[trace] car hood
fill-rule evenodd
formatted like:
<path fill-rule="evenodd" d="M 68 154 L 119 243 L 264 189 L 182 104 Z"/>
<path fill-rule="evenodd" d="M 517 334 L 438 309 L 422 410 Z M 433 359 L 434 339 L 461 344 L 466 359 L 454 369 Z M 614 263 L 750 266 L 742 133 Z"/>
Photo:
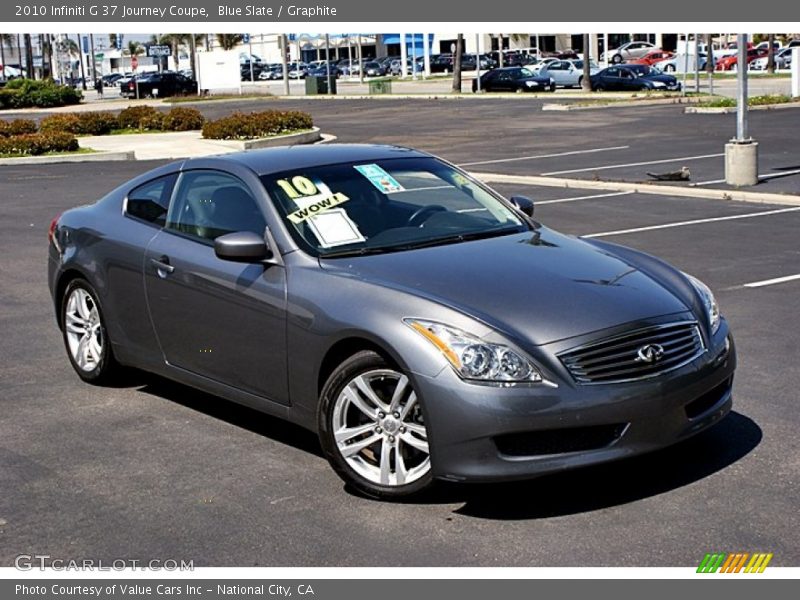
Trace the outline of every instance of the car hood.
<path fill-rule="evenodd" d="M 657 75 L 649 75 L 641 76 L 640 78 L 645 80 L 652 81 L 657 81 L 662 82 L 669 85 L 673 85 L 677 83 L 677 80 L 673 75 L 659 74 Z"/>
<path fill-rule="evenodd" d="M 537 231 L 481 240 L 385 254 L 320 260 L 321 266 L 333 274 L 350 277 L 425 298 L 473 317 L 502 333 L 535 345 L 540 345 L 643 319 L 687 311 L 689 307 L 657 280 L 622 258 L 578 239 L 541 227 Z M 425 318 L 432 315 L 405 315 Z"/>

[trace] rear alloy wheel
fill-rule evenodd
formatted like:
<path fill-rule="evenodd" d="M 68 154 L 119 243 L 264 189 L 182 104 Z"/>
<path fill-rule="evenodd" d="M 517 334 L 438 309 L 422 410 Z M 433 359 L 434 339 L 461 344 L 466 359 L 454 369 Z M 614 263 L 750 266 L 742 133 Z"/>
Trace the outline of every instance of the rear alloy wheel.
<path fill-rule="evenodd" d="M 419 399 L 409 378 L 374 352 L 364 351 L 349 358 L 334 371 L 322 391 L 319 415 L 320 440 L 329 462 L 342 479 L 367 496 L 384 499 L 398 498 L 418 493 L 432 484 L 430 455 L 427 432 Z"/>
<path fill-rule="evenodd" d="M 119 366 L 114 359 L 96 292 L 89 283 L 81 279 L 74 279 L 67 287 L 62 300 L 61 317 L 64 341 L 71 364 L 81 379 L 91 383 L 103 383 L 111 380 L 117 373 Z"/>
<path fill-rule="evenodd" d="M 623 62 L 623 59 L 621 55 L 617 54 L 616 54 L 612 56 L 612 63 L 615 64 L 619 64 Z"/>

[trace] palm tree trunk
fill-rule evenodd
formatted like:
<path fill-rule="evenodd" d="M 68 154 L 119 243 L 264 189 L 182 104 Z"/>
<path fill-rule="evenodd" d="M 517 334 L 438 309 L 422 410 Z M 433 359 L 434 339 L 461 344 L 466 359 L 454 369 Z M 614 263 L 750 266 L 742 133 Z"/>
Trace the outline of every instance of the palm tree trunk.
<path fill-rule="evenodd" d="M 461 58 L 463 50 L 464 41 L 463 40 L 463 34 L 458 34 L 455 49 L 453 60 L 453 70 L 452 93 L 461 93 L 462 77 Z"/>
<path fill-rule="evenodd" d="M 0 64 L 2 67 L 2 73 L 0 73 L 0 79 L 4 80 L 6 79 L 5 68 L 6 70 L 5 52 L 4 50 L 6 41 L 5 34 L 0 38 Z"/>
<path fill-rule="evenodd" d="M 592 89 L 590 77 L 591 75 L 590 66 L 591 55 L 590 48 L 590 34 L 583 34 L 583 74 L 581 84 L 582 91 L 591 93 Z"/>
<path fill-rule="evenodd" d="M 25 49 L 25 58 L 27 74 L 27 77 L 31 79 L 35 79 L 35 75 L 33 67 L 33 58 L 32 53 L 31 34 L 23 34 L 23 37 Z"/>
<path fill-rule="evenodd" d="M 767 69 L 768 74 L 774 74 L 775 70 L 775 56 L 774 47 L 775 35 L 771 33 L 768 36 L 768 42 Z"/>

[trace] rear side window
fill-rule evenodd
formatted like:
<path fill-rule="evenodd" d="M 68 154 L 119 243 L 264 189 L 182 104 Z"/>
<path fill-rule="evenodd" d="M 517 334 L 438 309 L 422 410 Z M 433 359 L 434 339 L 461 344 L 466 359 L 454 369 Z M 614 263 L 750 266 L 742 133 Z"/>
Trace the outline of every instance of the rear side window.
<path fill-rule="evenodd" d="M 148 182 L 130 191 L 127 198 L 126 207 L 126 214 L 130 216 L 163 228 L 165 223 L 173 188 L 177 177 L 174 173 Z"/>

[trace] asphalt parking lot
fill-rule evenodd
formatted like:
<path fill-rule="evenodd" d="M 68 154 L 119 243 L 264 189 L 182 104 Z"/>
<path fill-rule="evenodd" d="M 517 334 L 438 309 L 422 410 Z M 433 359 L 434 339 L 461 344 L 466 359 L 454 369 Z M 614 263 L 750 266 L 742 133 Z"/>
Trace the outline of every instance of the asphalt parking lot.
<path fill-rule="evenodd" d="M 764 284 L 774 279 L 800 274 L 800 207 L 559 188 L 492 184 L 503 195 L 524 194 L 537 201 L 536 216 L 546 225 L 575 235 L 592 235 L 657 254 L 711 284 L 735 334 L 739 353 L 734 412 L 712 429 L 691 440 L 649 456 L 522 483 L 478 486 L 442 485 L 433 497 L 407 504 L 387 504 L 361 499 L 347 491 L 323 458 L 313 433 L 158 378 L 136 375 L 119 388 L 98 388 L 81 383 L 70 368 L 55 322 L 46 283 L 46 228 L 59 211 L 91 200 L 156 163 L 132 162 L 0 168 L 1 267 L 0 344 L 0 565 L 10 565 L 18 553 L 42 553 L 61 558 L 192 558 L 197 566 L 692 566 L 710 551 L 774 552 L 773 566 L 796 566 L 800 561 L 798 490 L 800 475 L 797 399 L 800 279 Z M 329 102 L 314 113 L 317 124 L 343 141 L 388 142 L 417 146 L 461 163 L 502 160 L 480 165 L 480 171 L 528 174 L 710 153 L 731 135 L 729 117 L 676 118 L 676 107 L 654 108 L 644 116 L 619 108 L 619 123 L 608 125 L 608 111 L 587 111 L 572 125 L 568 112 L 543 121 L 522 110 L 523 104 L 477 100 L 443 103 L 425 111 L 392 102 Z M 767 169 L 799 164 L 789 125 L 774 122 L 777 112 L 753 118 L 753 133 L 774 149 L 763 157 Z M 798 178 L 786 177 L 762 185 L 797 193 Z M 628 148 L 537 159 L 525 157 L 615 146 Z M 715 177 L 714 167 L 698 160 L 689 164 L 698 177 Z M 587 137 L 585 120 L 596 125 L 598 133 Z M 225 109 L 216 103 L 202 108 L 209 113 Z"/>

